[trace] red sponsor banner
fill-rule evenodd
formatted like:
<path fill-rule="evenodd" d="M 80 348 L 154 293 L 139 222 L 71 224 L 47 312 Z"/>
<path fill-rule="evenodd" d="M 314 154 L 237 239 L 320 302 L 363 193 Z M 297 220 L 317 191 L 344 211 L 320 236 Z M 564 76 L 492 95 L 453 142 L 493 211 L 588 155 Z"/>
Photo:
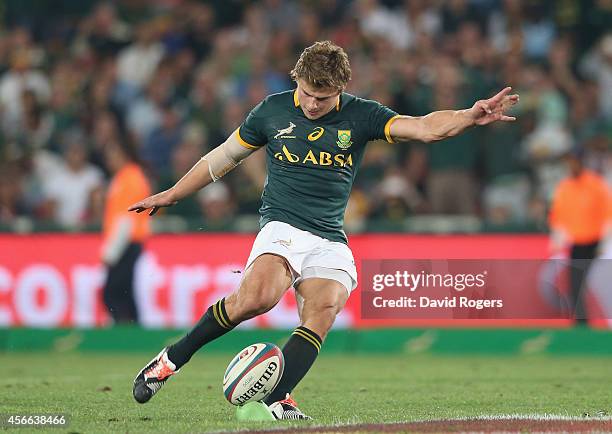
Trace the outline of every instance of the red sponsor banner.
<path fill-rule="evenodd" d="M 22 326 L 53 327 L 64 326 L 97 327 L 110 324 L 102 301 L 101 288 L 105 278 L 105 271 L 99 260 L 100 238 L 95 235 L 46 234 L 42 235 L 0 235 L 0 327 Z M 238 287 L 255 234 L 184 234 L 157 236 L 148 242 L 136 269 L 136 296 L 143 324 L 148 327 L 186 327 L 194 323 L 213 302 Z M 361 277 L 361 260 L 369 259 L 545 259 L 547 251 L 547 239 L 544 235 L 480 236 L 418 236 L 399 234 L 351 236 L 350 242 Z M 358 286 L 336 323 L 337 327 L 352 327 L 402 325 L 481 325 L 469 320 L 362 319 Z M 293 291 L 289 291 L 286 297 L 270 312 L 247 323 L 243 327 L 294 327 L 298 322 Z M 526 303 L 530 302 L 529 297 L 538 297 L 535 282 L 532 290 L 526 289 Z M 494 325 L 521 325 L 521 322 L 500 320 Z"/>

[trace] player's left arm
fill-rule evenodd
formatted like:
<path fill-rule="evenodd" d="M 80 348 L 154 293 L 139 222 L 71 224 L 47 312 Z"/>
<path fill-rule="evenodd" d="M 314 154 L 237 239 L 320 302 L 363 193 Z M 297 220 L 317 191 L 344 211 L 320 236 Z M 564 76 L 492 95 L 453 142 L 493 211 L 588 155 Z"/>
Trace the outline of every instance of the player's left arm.
<path fill-rule="evenodd" d="M 470 127 L 477 125 L 486 125 L 496 121 L 515 121 L 516 117 L 505 115 L 507 111 L 519 101 L 519 96 L 515 94 L 510 95 L 511 87 L 506 87 L 497 94 L 489 99 L 476 101 L 470 109 L 436 111 L 421 117 L 400 116 L 394 119 L 390 126 L 389 133 L 393 141 L 402 141 L 417 140 L 425 142 L 437 141 L 457 135 Z"/>

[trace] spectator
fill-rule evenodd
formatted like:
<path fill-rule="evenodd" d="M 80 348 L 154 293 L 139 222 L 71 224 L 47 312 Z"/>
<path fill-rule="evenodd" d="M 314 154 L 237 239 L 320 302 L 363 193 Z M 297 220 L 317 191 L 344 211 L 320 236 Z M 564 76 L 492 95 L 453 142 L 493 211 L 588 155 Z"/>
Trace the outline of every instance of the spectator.
<path fill-rule="evenodd" d="M 413 214 L 423 207 L 425 200 L 417 190 L 401 172 L 397 169 L 389 169 L 377 188 L 377 199 L 374 204 L 371 217 L 383 220 L 387 226 L 386 229 L 391 230 L 402 230 L 403 223 L 407 217 Z"/>
<path fill-rule="evenodd" d="M 162 108 L 161 117 L 161 123 L 159 127 L 151 131 L 145 140 L 141 150 L 141 156 L 144 161 L 148 163 L 156 175 L 162 173 L 171 159 L 172 154 L 183 138 L 183 128 L 180 115 L 177 108 L 168 104 Z"/>
<path fill-rule="evenodd" d="M 186 3 L 184 11 L 186 24 L 185 36 L 186 34 L 186 45 L 195 53 L 196 59 L 201 61 L 208 56 L 212 48 L 212 43 L 215 32 L 215 17 L 213 8 L 207 4 L 202 4 L 194 2 Z"/>
<path fill-rule="evenodd" d="M 63 139 L 63 162 L 56 172 L 46 173 L 46 181 L 44 185 L 46 199 L 49 203 L 49 207 L 52 211 L 53 220 L 68 229 L 78 228 L 88 223 L 85 218 L 88 214 L 88 206 L 92 192 L 103 185 L 103 174 L 100 169 L 88 163 L 88 155 L 85 141 L 82 133 L 72 132 Z"/>
<path fill-rule="evenodd" d="M 110 143 L 104 148 L 107 166 L 113 175 L 108 191 L 104 214 L 102 260 L 108 269 L 103 291 L 104 302 L 115 323 L 133 323 L 138 321 L 138 314 L 134 294 L 134 271 L 135 265 L 142 252 L 143 245 L 150 234 L 150 222 L 146 214 L 131 214 L 126 211 L 131 203 L 150 194 L 150 186 L 142 170 L 136 162 L 137 158 L 135 151 L 128 146 L 117 143 Z"/>
<path fill-rule="evenodd" d="M 356 232 L 361 232 L 366 229 L 367 220 L 370 212 L 370 206 L 367 195 L 358 187 L 352 190 L 345 213 L 344 222 L 347 233 Z"/>
<path fill-rule="evenodd" d="M 560 125 L 552 123 L 545 123 L 525 136 L 522 144 L 523 152 L 530 164 L 535 180 L 534 188 L 539 196 L 548 202 L 552 199 L 553 191 L 555 187 L 561 180 L 565 172 L 563 163 L 560 158 L 572 148 L 573 144 L 572 138 L 567 130 Z"/>
<path fill-rule="evenodd" d="M 114 114 L 108 111 L 97 112 L 95 117 L 96 121 L 93 127 L 93 130 L 91 138 L 91 161 L 99 167 L 104 168 L 107 175 L 109 173 L 104 156 L 104 151 L 106 146 L 118 142 L 122 139 L 116 117 Z"/>
<path fill-rule="evenodd" d="M 173 186 L 204 154 L 204 137 L 202 131 L 195 125 L 190 125 L 186 129 L 183 139 L 179 145 L 173 151 L 169 170 L 165 170 L 160 177 L 158 190 L 164 190 Z M 195 197 L 188 197 L 178 203 L 174 206 L 167 209 L 166 214 L 171 215 L 178 215 L 195 221 L 201 214 L 200 206 Z"/>
<path fill-rule="evenodd" d="M 532 192 L 527 169 L 522 159 L 521 150 L 521 123 L 508 124 L 493 127 L 484 132 L 482 148 L 482 163 L 483 175 L 486 182 L 482 197 L 482 204 L 485 217 L 493 228 L 500 229 L 529 224 L 529 203 Z"/>
<path fill-rule="evenodd" d="M 30 151 L 44 149 L 50 147 L 51 139 L 55 129 L 55 124 L 53 116 L 38 102 L 34 93 L 30 90 L 25 90 L 22 95 L 22 104 L 23 108 L 22 123 L 18 130 L 15 139 L 22 145 L 24 149 Z"/>
<path fill-rule="evenodd" d="M 16 126 L 21 125 L 23 118 L 23 109 L 22 96 L 24 91 L 32 91 L 38 102 L 47 102 L 51 93 L 50 85 L 47 77 L 42 71 L 31 69 L 29 56 L 24 52 L 16 52 L 12 55 L 11 62 L 11 69 L 4 74 L 0 80 L 0 103 L 2 107 L 3 127 L 7 132 L 14 132 Z"/>
<path fill-rule="evenodd" d="M 17 217 L 27 216 L 29 211 L 26 204 L 23 199 L 22 184 L 22 176 L 17 167 L 13 165 L 3 164 L 0 168 L 0 227 L 10 227 L 15 221 Z"/>
<path fill-rule="evenodd" d="M 481 131 L 473 129 L 462 135 L 439 142 L 432 143 L 428 146 L 430 170 L 427 185 L 432 212 L 438 214 L 456 214 L 475 215 L 477 210 L 477 202 L 478 188 L 475 173 L 478 155 L 478 147 Z M 439 66 L 439 77 L 436 82 L 434 98 L 435 109 L 439 110 L 461 105 L 459 92 L 460 72 L 452 63 L 445 60 Z"/>
<path fill-rule="evenodd" d="M 467 22 L 475 22 L 479 27 L 484 28 L 485 22 L 485 18 L 482 13 L 482 9 L 467 0 L 450 0 L 445 2 L 441 12 L 442 24 L 442 29 L 445 34 L 453 34 L 457 32 L 461 26 Z"/>
<path fill-rule="evenodd" d="M 524 18 L 522 29 L 525 55 L 530 59 L 536 60 L 545 58 L 555 37 L 555 29 L 553 21 L 550 16 L 549 4 L 545 1 L 533 1 L 524 4 L 525 11 L 523 16 Z"/>
<path fill-rule="evenodd" d="M 81 112 L 84 106 L 84 101 L 76 97 L 85 91 L 85 80 L 86 74 L 77 67 L 75 63 L 68 60 L 56 65 L 51 75 L 52 91 L 48 109 L 48 113 L 52 117 L 55 130 L 60 133 L 79 126 L 81 118 Z"/>
<path fill-rule="evenodd" d="M 153 132 L 161 126 L 162 122 L 164 107 L 171 103 L 173 88 L 172 84 L 168 78 L 158 75 L 152 79 L 148 86 L 144 96 L 133 101 L 127 106 L 127 112 L 126 121 L 129 131 L 136 139 L 139 143 L 143 143 Z"/>
<path fill-rule="evenodd" d="M 117 15 L 116 7 L 110 2 L 100 2 L 95 8 L 91 16 L 87 18 L 80 23 L 80 33 L 77 39 L 77 48 L 82 50 L 86 49 L 90 49 L 96 54 L 102 57 L 107 57 L 115 55 L 122 48 L 127 44 L 131 35 L 129 26 L 121 21 Z"/>
<path fill-rule="evenodd" d="M 235 204 L 232 198 L 230 190 L 223 181 L 218 181 L 206 188 L 200 191 L 198 198 L 200 204 L 202 215 L 204 219 L 202 229 L 209 231 L 228 231 L 233 229 L 234 220 Z"/>
<path fill-rule="evenodd" d="M 612 119 L 612 33 L 607 33 L 602 39 L 594 51 L 585 58 L 581 66 L 584 74 L 599 84 L 600 105 L 600 110 L 609 123 Z"/>
<path fill-rule="evenodd" d="M 155 23 L 144 23 L 138 27 L 134 43 L 123 50 L 118 56 L 117 69 L 118 80 L 127 88 L 132 88 L 134 93 L 143 88 L 149 83 L 159 63 L 164 55 L 164 50 L 163 46 L 159 41 L 159 35 Z"/>
<path fill-rule="evenodd" d="M 222 107 L 223 104 L 218 95 L 217 82 L 217 77 L 213 68 L 200 70 L 196 76 L 188 98 L 189 115 L 191 120 L 202 124 L 208 131 L 208 135 L 211 143 L 218 144 L 226 137 L 220 129 L 222 121 L 223 113 L 217 108 Z"/>

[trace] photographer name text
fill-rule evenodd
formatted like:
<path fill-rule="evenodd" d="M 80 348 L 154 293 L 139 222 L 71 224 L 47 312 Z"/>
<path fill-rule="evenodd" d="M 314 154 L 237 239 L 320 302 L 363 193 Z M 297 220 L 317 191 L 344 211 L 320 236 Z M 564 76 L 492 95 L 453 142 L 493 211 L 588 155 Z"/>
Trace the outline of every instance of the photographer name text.
<path fill-rule="evenodd" d="M 421 271 L 416 273 L 398 270 L 391 273 L 381 274 L 373 274 L 372 279 L 372 289 L 377 295 L 373 297 L 371 301 L 374 308 L 407 309 L 416 308 L 441 309 L 466 308 L 480 310 L 491 308 L 503 308 L 503 299 L 489 299 L 478 297 L 470 297 L 463 292 L 467 290 L 482 292 L 486 285 L 487 271 L 485 270 L 479 273 L 436 273 Z M 398 296 L 398 289 L 408 291 L 410 295 Z M 415 292 L 419 290 L 422 294 L 426 290 L 432 294 L 416 296 Z M 389 294 L 382 294 L 386 290 L 392 290 L 393 296 Z M 446 292 L 447 296 L 442 296 L 441 291 Z"/>

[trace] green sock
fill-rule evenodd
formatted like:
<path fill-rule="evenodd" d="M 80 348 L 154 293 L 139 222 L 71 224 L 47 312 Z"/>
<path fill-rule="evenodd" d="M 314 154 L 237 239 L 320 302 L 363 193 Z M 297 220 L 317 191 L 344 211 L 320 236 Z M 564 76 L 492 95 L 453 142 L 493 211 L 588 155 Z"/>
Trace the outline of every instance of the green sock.
<path fill-rule="evenodd" d="M 209 308 L 192 330 L 187 333 L 183 338 L 168 348 L 168 358 L 172 362 L 179 368 L 189 361 L 192 356 L 196 352 L 207 343 L 219 337 L 232 330 L 236 326 L 230 321 L 225 308 L 225 299 L 223 298 L 211 306 Z"/>
<path fill-rule="evenodd" d="M 322 343 L 322 339 L 314 332 L 305 327 L 299 326 L 293 333 L 288 341 L 282 349 L 285 363 L 283 375 L 278 385 L 274 390 L 264 401 L 267 405 L 280 400 L 285 399 L 286 395 L 292 391 L 310 369 L 319 353 Z"/>

